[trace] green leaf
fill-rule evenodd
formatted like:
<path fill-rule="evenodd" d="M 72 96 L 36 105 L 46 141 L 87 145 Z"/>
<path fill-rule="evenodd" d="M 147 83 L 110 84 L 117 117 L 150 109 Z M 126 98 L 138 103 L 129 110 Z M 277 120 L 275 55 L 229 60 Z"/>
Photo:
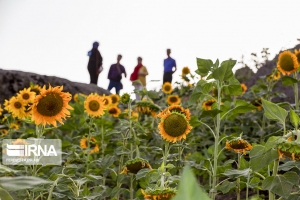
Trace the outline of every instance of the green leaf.
<path fill-rule="evenodd" d="M 298 169 L 299 171 L 300 169 L 300 162 L 290 161 L 289 161 L 285 163 L 281 165 L 280 165 L 278 169 L 284 171 L 288 171 L 294 168 Z"/>
<path fill-rule="evenodd" d="M 196 70 L 196 73 L 202 76 L 206 76 L 209 72 L 213 64 L 213 62 L 211 60 L 207 59 L 205 59 L 197 58 L 197 62 L 198 70 Z"/>
<path fill-rule="evenodd" d="M 284 197 L 288 197 L 290 194 L 292 190 L 293 186 L 298 184 L 299 177 L 296 172 L 287 172 L 283 175 L 279 175 L 268 177 L 262 182 L 262 188 L 265 190 L 269 190 L 276 194 Z"/>
<path fill-rule="evenodd" d="M 234 182 L 230 182 L 226 180 L 227 181 L 224 181 L 221 185 L 217 186 L 217 190 L 221 191 L 224 195 L 225 194 L 227 193 L 232 189 L 236 187 L 236 184 Z"/>
<path fill-rule="evenodd" d="M 15 170 L 14 170 L 10 168 L 0 164 L 0 173 L 15 173 L 19 171 Z"/>
<path fill-rule="evenodd" d="M 180 180 L 178 192 L 177 195 L 171 200 L 193 200 L 197 199 L 206 200 L 210 200 L 210 199 L 204 190 L 199 186 L 193 173 L 189 166 L 185 166 L 183 171 L 182 176 Z"/>
<path fill-rule="evenodd" d="M 300 121 L 299 117 L 294 110 L 290 109 L 290 120 L 293 126 L 297 129 L 298 129 L 299 121 Z"/>
<path fill-rule="evenodd" d="M 192 105 L 196 103 L 200 98 L 202 94 L 201 92 L 193 92 L 191 96 L 190 97 L 189 101 L 188 102 L 189 105 Z"/>
<path fill-rule="evenodd" d="M 271 149 L 266 151 L 265 147 L 261 145 L 257 145 L 253 147 L 253 148 L 250 152 L 249 157 L 250 155 L 250 164 L 251 168 L 253 171 L 257 171 L 267 166 L 273 161 L 277 159 L 278 159 L 279 156 L 277 150 Z"/>
<path fill-rule="evenodd" d="M 292 86 L 293 84 L 298 82 L 297 79 L 295 79 L 291 77 L 287 76 L 283 76 L 281 80 L 283 85 L 286 86 Z"/>
<path fill-rule="evenodd" d="M 189 122 L 190 125 L 194 128 L 200 125 L 201 123 L 196 116 L 191 116 L 191 120 Z"/>
<path fill-rule="evenodd" d="M 236 169 L 232 170 L 233 169 L 228 170 L 227 170 L 223 173 L 222 174 L 230 178 L 234 178 L 233 179 L 240 177 L 244 177 L 247 178 L 250 172 L 250 168 L 246 168 L 248 169 L 238 170 L 234 170 Z"/>
<path fill-rule="evenodd" d="M 25 189 L 32 188 L 38 185 L 42 184 L 46 184 L 51 183 L 51 181 L 45 180 L 37 177 L 25 176 L 20 176 L 18 177 L 1 177 L 0 180 L 0 184 L 4 189 L 11 190 L 20 190 Z"/>
<path fill-rule="evenodd" d="M 233 108 L 226 113 L 225 113 L 220 117 L 224 118 L 227 115 L 231 115 L 245 113 L 253 110 L 257 108 L 256 107 L 246 102 L 247 101 L 237 99 L 234 103 L 234 108 Z"/>
<path fill-rule="evenodd" d="M 288 112 L 284 109 L 273 103 L 266 100 L 262 99 L 262 105 L 264 109 L 264 114 L 267 118 L 272 120 L 276 120 L 282 123 L 283 125 L 285 122 L 285 120 L 288 114 Z"/>
<path fill-rule="evenodd" d="M 146 168 L 139 170 L 137 174 L 136 175 L 136 180 L 138 180 L 144 177 L 147 177 L 145 176 L 149 173 L 150 169 L 149 168 Z"/>
<path fill-rule="evenodd" d="M 219 59 L 217 59 L 213 65 L 213 68 L 216 69 L 219 67 Z"/>
<path fill-rule="evenodd" d="M 227 85 L 223 87 L 223 89 L 226 95 L 230 95 L 233 96 L 242 94 L 242 89 L 240 84 L 238 85 Z"/>
<path fill-rule="evenodd" d="M 0 187 L 0 199 L 7 200 L 13 200 L 13 199 L 9 193 L 7 191 Z"/>
<path fill-rule="evenodd" d="M 203 110 L 200 116 L 200 118 L 203 118 L 208 116 L 214 118 L 216 116 L 218 116 L 216 115 L 220 113 L 223 111 L 216 109 L 212 109 L 214 110 Z"/>
<path fill-rule="evenodd" d="M 207 83 L 206 83 L 202 85 L 202 92 L 203 94 L 207 94 L 211 91 L 213 87 L 213 83 L 211 82 Z"/>
<path fill-rule="evenodd" d="M 147 91 L 147 94 L 149 98 L 154 99 L 159 99 L 159 96 L 157 92 L 155 91 L 149 90 L 151 91 Z"/>
<path fill-rule="evenodd" d="M 227 60 L 222 62 L 220 67 L 214 70 L 212 74 L 213 78 L 220 81 L 226 81 L 233 77 L 234 75 L 232 71 L 233 66 L 235 65 L 236 61 L 231 60 Z"/>

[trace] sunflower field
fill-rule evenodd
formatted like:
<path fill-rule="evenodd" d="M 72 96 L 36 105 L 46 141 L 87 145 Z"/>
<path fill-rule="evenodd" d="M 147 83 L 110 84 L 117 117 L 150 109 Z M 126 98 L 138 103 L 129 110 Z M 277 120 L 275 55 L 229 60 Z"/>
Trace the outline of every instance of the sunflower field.
<path fill-rule="evenodd" d="M 77 94 L 72 97 L 67 91 L 63 91 L 63 86 L 41 86 L 33 84 L 29 87 L 22 90 L 0 105 L 0 141 L 7 139 L 15 139 L 13 145 L 23 145 L 26 138 L 61 139 L 62 165 L 41 164 L 23 165 L 8 165 L 0 164 L 0 199 L 4 200 L 99 199 L 128 200 L 138 199 L 157 200 L 175 200 L 244 199 L 295 200 L 300 199 L 299 177 L 300 169 L 300 157 L 299 104 L 298 93 L 300 50 L 294 52 L 284 51 L 279 56 L 278 61 L 271 74 L 260 79 L 257 84 L 249 87 L 237 80 L 232 70 L 236 63 L 235 59 L 221 62 L 197 58 L 198 69 L 192 73 L 187 66 L 182 69 L 182 82 L 165 83 L 159 91 L 143 90 L 138 93 L 143 97 L 141 101 L 134 101 L 127 92 L 122 95 Z M 273 91 L 278 82 L 293 88 L 295 101 L 293 103 L 276 101 L 283 94 Z M 6 152 L 6 146 L 1 146 L 1 155 Z"/>

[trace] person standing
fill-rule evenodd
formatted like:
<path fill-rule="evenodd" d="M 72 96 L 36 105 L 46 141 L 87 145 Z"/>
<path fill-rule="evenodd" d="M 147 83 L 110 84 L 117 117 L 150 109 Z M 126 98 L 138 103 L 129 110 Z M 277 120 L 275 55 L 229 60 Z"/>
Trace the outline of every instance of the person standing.
<path fill-rule="evenodd" d="M 103 69 L 102 65 L 103 59 L 98 49 L 99 45 L 98 41 L 93 43 L 93 48 L 88 53 L 89 58 L 88 67 L 88 71 L 90 75 L 90 84 L 96 84 L 97 86 L 98 78 L 99 74 L 101 73 Z"/>
<path fill-rule="evenodd" d="M 125 77 L 127 76 L 124 66 L 120 64 L 120 60 L 122 59 L 122 55 L 118 55 L 117 58 L 117 63 L 110 66 L 109 72 L 108 75 L 108 79 L 110 80 L 109 85 L 107 90 L 109 90 L 109 91 L 113 88 L 115 88 L 117 94 L 119 95 L 120 90 L 123 89 L 123 86 L 121 82 L 122 77 L 122 73 L 124 73 Z"/>
<path fill-rule="evenodd" d="M 173 58 L 170 57 L 171 50 L 169 49 L 167 49 L 167 54 L 168 58 L 164 59 L 164 68 L 163 81 L 163 85 L 166 82 L 172 83 L 172 74 L 177 71 L 176 62 Z M 173 72 L 173 67 L 175 67 L 175 69 Z"/>
<path fill-rule="evenodd" d="M 145 86 L 146 88 L 146 77 L 148 74 L 147 68 L 142 64 L 142 58 L 140 57 L 137 58 L 138 63 L 136 67 L 134 69 L 133 73 L 131 75 L 130 80 L 132 81 L 132 85 L 135 87 L 136 93 L 136 100 L 141 100 L 141 98 L 139 94 L 139 90 L 140 92 Z"/>

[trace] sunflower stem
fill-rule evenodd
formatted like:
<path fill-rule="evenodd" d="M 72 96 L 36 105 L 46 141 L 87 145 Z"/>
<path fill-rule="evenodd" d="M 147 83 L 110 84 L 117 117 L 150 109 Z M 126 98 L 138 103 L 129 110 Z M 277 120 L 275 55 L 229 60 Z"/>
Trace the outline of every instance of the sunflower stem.
<path fill-rule="evenodd" d="M 299 111 L 299 106 L 298 91 L 298 82 L 296 83 L 294 83 L 294 91 L 295 99 L 296 111 Z M 294 74 L 294 78 L 298 80 L 297 77 L 298 79 L 298 72 L 295 72 Z"/>
<path fill-rule="evenodd" d="M 130 177 L 130 200 L 133 200 L 133 174 L 131 174 Z"/>
<path fill-rule="evenodd" d="M 91 127 L 93 123 L 93 119 L 91 117 L 89 124 L 89 132 L 87 138 L 87 152 L 86 161 L 85 166 L 86 164 L 86 169 L 85 173 L 87 176 L 88 172 L 89 166 L 88 160 L 89 162 L 90 152 L 90 145 L 91 131 Z"/>
<path fill-rule="evenodd" d="M 166 161 L 168 156 L 169 148 L 169 142 L 166 142 L 165 145 L 165 151 L 163 157 L 162 169 L 161 182 L 161 188 L 165 188 L 164 183 L 165 185 L 165 173 L 166 169 L 165 171 Z"/>
<path fill-rule="evenodd" d="M 237 178 L 237 189 L 236 187 L 237 191 L 236 189 L 237 195 L 237 200 L 240 200 L 240 178 Z M 240 169 L 240 160 L 241 156 L 239 152 L 237 155 L 238 155 L 238 161 L 237 166 L 238 164 L 237 168 Z"/>

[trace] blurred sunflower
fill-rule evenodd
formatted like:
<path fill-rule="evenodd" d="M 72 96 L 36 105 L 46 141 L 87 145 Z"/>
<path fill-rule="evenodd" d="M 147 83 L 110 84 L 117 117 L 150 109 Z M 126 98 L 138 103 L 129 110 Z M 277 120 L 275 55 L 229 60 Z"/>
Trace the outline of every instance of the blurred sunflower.
<path fill-rule="evenodd" d="M 9 100 L 6 100 L 6 98 L 3 105 L 5 110 L 9 111 Z"/>
<path fill-rule="evenodd" d="M 110 95 L 112 102 L 111 104 L 117 106 L 119 102 L 120 98 L 119 95 L 115 94 L 112 94 Z"/>
<path fill-rule="evenodd" d="M 267 76 L 267 80 L 270 81 L 276 81 L 280 79 L 281 75 L 280 76 L 280 71 L 276 70 L 275 72 Z"/>
<path fill-rule="evenodd" d="M 131 113 L 131 119 L 136 120 L 138 119 L 139 114 L 137 112 L 133 111 Z M 125 108 L 124 113 L 126 113 L 125 117 L 128 118 L 130 117 L 128 115 L 129 111 L 130 110 L 126 109 Z"/>
<path fill-rule="evenodd" d="M 169 105 L 173 105 L 173 104 L 177 105 L 180 104 L 181 100 L 178 95 L 169 95 L 167 98 L 167 102 Z"/>
<path fill-rule="evenodd" d="M 211 99 L 204 101 L 202 105 L 202 108 L 205 110 L 211 110 L 212 109 L 212 105 L 216 102 L 214 99 Z"/>
<path fill-rule="evenodd" d="M 108 112 L 111 116 L 116 117 L 118 117 L 121 112 L 121 110 L 116 106 L 112 106 L 108 108 Z"/>
<path fill-rule="evenodd" d="M 277 147 L 279 155 L 279 159 L 284 160 L 286 156 L 287 157 L 295 161 L 298 160 L 300 160 L 300 144 L 298 142 L 294 141 L 283 141 L 279 143 L 278 142 Z"/>
<path fill-rule="evenodd" d="M 300 64 L 300 49 L 296 50 L 295 48 L 294 53 L 297 58 L 298 64 Z"/>
<path fill-rule="evenodd" d="M 0 137 L 6 136 L 8 134 L 8 130 L 6 129 L 0 129 Z"/>
<path fill-rule="evenodd" d="M 106 110 L 105 106 L 104 105 L 104 99 L 100 96 L 97 94 L 90 94 L 86 99 L 84 103 L 85 113 L 86 111 L 88 115 L 92 117 L 99 117 L 103 115 L 104 115 L 104 110 Z"/>
<path fill-rule="evenodd" d="M 149 101 L 138 101 L 138 103 L 137 101 L 135 105 L 136 107 L 136 111 L 139 113 L 153 116 L 155 112 L 155 116 L 156 116 L 156 112 L 160 111 L 160 107 L 159 107 L 155 104 Z"/>
<path fill-rule="evenodd" d="M 192 127 L 184 114 L 181 114 L 174 111 L 173 112 L 167 111 L 161 118 L 161 120 L 158 126 L 159 130 L 159 134 L 163 137 L 162 138 L 170 142 L 174 143 L 182 139 L 186 139 L 186 135 L 191 131 Z"/>
<path fill-rule="evenodd" d="M 187 66 L 183 68 L 182 71 L 182 75 L 186 75 L 190 74 L 190 70 L 189 67 L 187 67 Z"/>
<path fill-rule="evenodd" d="M 112 103 L 112 100 L 110 96 L 109 96 L 104 95 L 100 97 L 103 98 L 104 102 L 104 107 L 108 108 Z"/>
<path fill-rule="evenodd" d="M 190 118 L 190 116 L 191 114 L 189 110 L 190 109 L 184 109 L 182 106 L 178 105 L 172 105 L 166 108 L 157 115 L 158 118 L 163 118 L 161 117 L 169 111 L 170 112 L 176 112 L 182 114 L 184 114 L 189 122 Z"/>
<path fill-rule="evenodd" d="M 17 94 L 17 98 L 18 98 L 22 99 L 25 104 L 31 103 L 33 102 L 36 95 L 35 96 L 35 92 L 32 92 L 30 88 L 25 89 L 27 88 L 24 89 L 18 92 L 20 93 Z"/>
<path fill-rule="evenodd" d="M 297 70 L 299 66 L 296 55 L 288 51 L 283 51 L 285 52 L 280 53 L 278 60 L 277 67 L 280 72 L 284 75 L 289 75 L 293 73 Z"/>
<path fill-rule="evenodd" d="M 14 123 L 11 123 L 9 128 L 12 129 L 18 130 L 19 129 L 19 125 Z"/>
<path fill-rule="evenodd" d="M 246 151 L 250 151 L 252 149 L 252 145 L 248 143 L 248 142 L 244 140 L 239 137 L 232 140 L 228 141 L 226 141 L 226 145 L 225 148 L 233 151 L 237 153 L 243 153 L 245 156 L 246 152 Z"/>
<path fill-rule="evenodd" d="M 17 117 L 17 118 L 21 119 L 25 117 L 25 105 L 23 101 L 23 100 L 20 99 L 15 97 L 13 97 L 9 100 L 8 107 L 8 111 L 11 112 L 13 117 Z"/>
<path fill-rule="evenodd" d="M 0 106 L 0 117 L 2 115 L 3 111 L 3 110 L 1 106 L 1 103 Z"/>
<path fill-rule="evenodd" d="M 162 91 L 166 94 L 171 94 L 172 92 L 172 87 L 171 83 L 167 82 L 165 82 L 162 87 Z"/>
<path fill-rule="evenodd" d="M 91 137 L 89 143 L 90 143 L 89 146 L 90 144 L 90 149 L 93 149 L 89 152 L 92 154 L 93 153 L 99 152 L 99 145 L 97 144 L 97 140 L 93 137 Z M 88 148 L 88 142 L 86 137 L 85 137 L 81 139 L 80 142 L 80 146 L 83 150 L 84 149 Z"/>
<path fill-rule="evenodd" d="M 250 104 L 254 105 L 257 109 L 257 110 L 261 111 L 262 109 L 262 102 L 260 97 L 259 99 L 257 99 Z"/>
<path fill-rule="evenodd" d="M 125 93 L 121 96 L 120 101 L 124 104 L 125 104 L 129 103 L 130 99 L 130 95 L 127 93 Z"/>
<path fill-rule="evenodd" d="M 246 85 L 242 83 L 241 86 L 243 95 L 247 90 L 247 86 Z"/>
<path fill-rule="evenodd" d="M 62 118 L 63 119 L 65 119 L 70 116 L 70 114 L 69 110 L 70 110 L 74 109 L 68 104 L 72 97 L 70 93 L 66 92 L 62 92 L 63 88 L 63 86 L 50 87 L 52 86 L 50 84 L 49 87 L 46 91 L 46 86 L 43 87 L 41 91 L 40 95 L 37 95 L 31 108 L 32 108 L 32 119 L 35 123 L 37 125 L 44 124 L 42 125 L 46 126 L 46 124 L 52 124 L 55 128 L 56 126 L 57 121 L 63 124 Z"/>
<path fill-rule="evenodd" d="M 151 200 L 170 200 L 176 195 L 177 191 L 176 189 L 172 188 L 156 188 L 154 189 L 148 188 L 145 190 L 142 189 L 141 191 L 144 196 L 144 199 Z"/>
<path fill-rule="evenodd" d="M 87 95 L 80 93 L 76 93 L 73 98 L 75 102 L 79 103 L 81 98 L 82 101 L 82 99 L 86 99 Z"/>
<path fill-rule="evenodd" d="M 151 170 L 152 169 L 148 161 L 144 159 L 140 158 L 136 158 L 134 159 L 128 160 L 125 164 L 121 173 L 122 174 L 126 174 L 130 173 L 137 174 L 141 169 L 148 168 Z"/>
<path fill-rule="evenodd" d="M 31 92 L 34 92 L 36 94 L 34 95 L 39 95 L 41 93 L 42 89 L 39 85 L 35 84 L 32 84 L 30 87 Z"/>

